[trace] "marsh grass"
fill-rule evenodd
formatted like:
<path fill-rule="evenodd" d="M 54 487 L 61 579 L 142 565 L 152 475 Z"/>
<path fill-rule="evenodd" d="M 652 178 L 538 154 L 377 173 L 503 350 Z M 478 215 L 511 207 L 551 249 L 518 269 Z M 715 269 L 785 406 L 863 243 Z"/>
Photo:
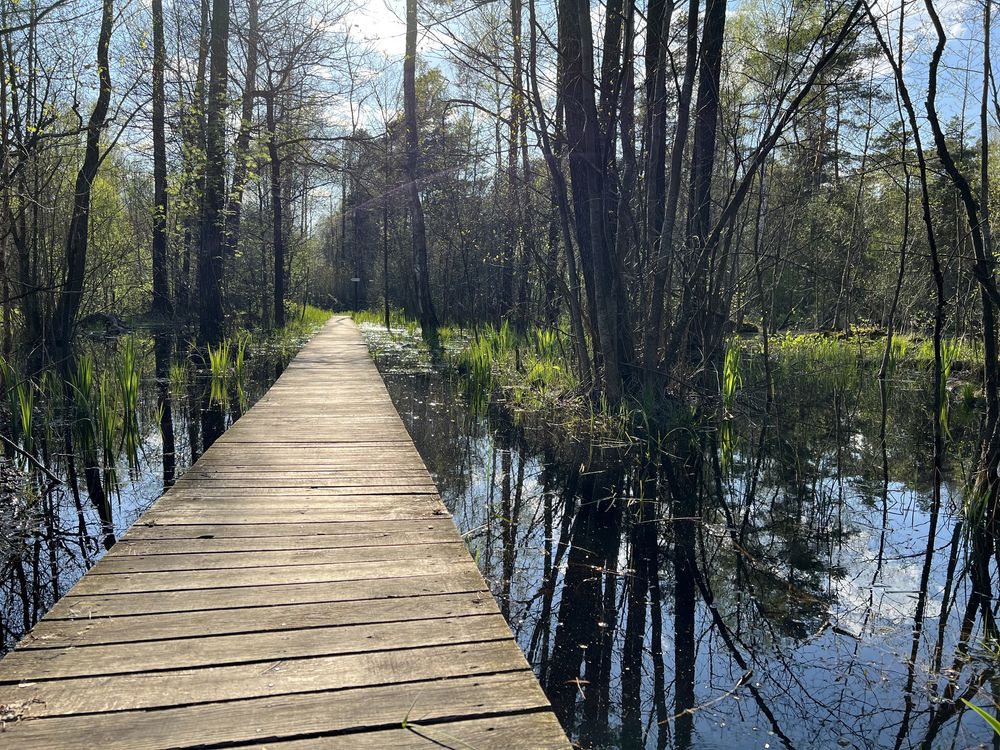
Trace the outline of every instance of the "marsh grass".
<path fill-rule="evenodd" d="M 139 410 L 140 406 L 140 390 L 142 375 L 142 363 L 134 337 L 129 337 L 115 363 L 114 367 L 117 383 L 117 395 L 119 399 L 119 411 L 121 436 L 119 445 L 126 458 L 130 471 L 135 475 L 139 470 L 139 455 L 141 448 L 141 440 Z"/>

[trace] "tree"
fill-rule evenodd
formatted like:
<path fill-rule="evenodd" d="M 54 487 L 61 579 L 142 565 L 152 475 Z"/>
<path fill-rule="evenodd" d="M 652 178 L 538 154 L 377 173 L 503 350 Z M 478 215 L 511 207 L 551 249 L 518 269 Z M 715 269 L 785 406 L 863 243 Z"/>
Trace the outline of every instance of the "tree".
<path fill-rule="evenodd" d="M 151 0 L 153 48 L 152 88 L 153 174 L 154 186 L 152 254 L 152 279 L 153 291 L 152 312 L 159 317 L 172 315 L 172 302 L 170 296 L 167 261 L 168 257 L 167 236 L 167 167 L 165 121 L 165 82 L 164 78 L 165 60 L 164 22 L 162 0 Z"/>
<path fill-rule="evenodd" d="M 102 0 L 101 24 L 97 42 L 96 62 L 99 81 L 98 94 L 87 125 L 84 157 L 76 178 L 73 204 L 66 243 L 66 264 L 62 289 L 52 323 L 48 345 L 51 353 L 61 358 L 66 356 L 71 342 L 75 320 L 83 295 L 86 270 L 92 188 L 101 162 L 101 137 L 104 130 L 112 93 L 109 58 L 109 49 L 114 18 L 113 0 Z"/>
<path fill-rule="evenodd" d="M 438 322 L 431 294 L 427 256 L 426 229 L 418 179 L 418 165 L 420 158 L 420 147 L 417 116 L 416 85 L 415 79 L 417 46 L 417 0 L 406 0 L 406 32 L 403 85 L 404 114 L 406 129 L 406 151 L 404 169 L 410 205 L 413 269 L 413 277 L 416 290 L 417 311 L 423 335 L 428 341 L 436 342 Z"/>
<path fill-rule="evenodd" d="M 226 168 L 225 122 L 227 106 L 229 23 L 229 0 L 213 0 L 210 43 L 211 57 L 206 116 L 206 140 L 205 191 L 198 262 L 199 336 L 204 344 L 215 344 L 223 337 L 224 315 L 222 301 L 222 282 L 225 236 Z"/>

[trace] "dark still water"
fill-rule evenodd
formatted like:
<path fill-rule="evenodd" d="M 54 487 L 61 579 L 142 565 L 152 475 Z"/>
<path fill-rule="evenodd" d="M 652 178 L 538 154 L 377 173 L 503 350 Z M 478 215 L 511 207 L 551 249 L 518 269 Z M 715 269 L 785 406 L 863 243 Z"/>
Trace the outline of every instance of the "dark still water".
<path fill-rule="evenodd" d="M 985 639 L 980 616 L 971 608 L 966 537 L 955 508 L 977 417 L 974 405 L 952 404 L 949 469 L 956 485 L 946 486 L 936 523 L 932 516 L 927 378 L 922 371 L 896 377 L 889 388 L 884 442 L 878 382 L 853 368 L 837 373 L 795 362 L 776 365 L 776 400 L 770 412 L 764 408 L 764 387 L 748 371 L 731 420 L 720 425 L 684 423 L 664 450 L 596 451 L 572 444 L 556 427 L 518 427 L 502 416 L 476 413 L 462 394 L 461 377 L 431 366 L 411 336 L 363 328 L 398 409 L 525 652 L 572 739 L 587 748 L 963 748 L 996 746 L 990 727 L 960 699 L 991 707 L 999 690 L 996 644 Z"/>
<path fill-rule="evenodd" d="M 30 379 L 4 363 L 0 378 L 7 403 L 0 410 L 0 595 L 0 654 L 7 652 L 181 474 L 248 408 L 268 389 L 308 335 L 250 338 L 246 333 L 224 344 L 216 353 L 214 366 L 198 364 L 188 356 L 188 345 L 171 337 L 137 333 L 81 342 L 74 363 L 64 372 L 49 371 Z"/>

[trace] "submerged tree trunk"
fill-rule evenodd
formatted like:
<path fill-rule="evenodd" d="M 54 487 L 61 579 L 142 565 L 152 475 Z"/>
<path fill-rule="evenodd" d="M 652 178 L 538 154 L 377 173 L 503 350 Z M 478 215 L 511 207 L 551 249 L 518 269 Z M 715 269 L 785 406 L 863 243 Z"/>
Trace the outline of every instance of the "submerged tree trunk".
<path fill-rule="evenodd" d="M 431 296 L 428 265 L 425 222 L 418 181 L 418 165 L 420 157 L 415 80 L 417 29 L 417 0 L 407 0 L 406 11 L 406 46 L 403 75 L 404 107 L 407 147 L 404 169 L 411 210 L 412 253 L 414 277 L 418 315 L 424 339 L 432 343 L 437 341 L 438 321 Z"/>

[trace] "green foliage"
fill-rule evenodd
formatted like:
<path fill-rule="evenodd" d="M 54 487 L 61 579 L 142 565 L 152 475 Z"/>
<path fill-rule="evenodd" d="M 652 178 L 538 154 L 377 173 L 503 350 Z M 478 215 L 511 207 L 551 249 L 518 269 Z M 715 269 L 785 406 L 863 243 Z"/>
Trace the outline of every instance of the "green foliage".
<path fill-rule="evenodd" d="M 365 310 L 351 312 L 353 321 L 359 325 L 366 324 L 376 326 L 385 326 L 385 318 L 384 311 Z M 408 318 L 403 310 L 396 308 L 390 308 L 390 328 L 400 330 L 405 330 L 416 323 Z"/>
<path fill-rule="evenodd" d="M 226 386 L 230 372 L 230 364 L 232 345 L 228 338 L 221 341 L 217 348 L 208 347 L 209 368 L 211 373 L 210 394 L 210 403 L 225 403 L 227 399 L 227 390 Z"/>
<path fill-rule="evenodd" d="M 101 452 L 103 485 L 108 495 L 117 494 L 120 490 L 117 471 L 118 445 L 116 438 L 122 426 L 121 414 L 115 400 L 114 387 L 107 377 L 101 376 L 99 384 L 95 416 L 97 441 Z"/>
<path fill-rule="evenodd" d="M 89 354 L 83 354 L 77 358 L 74 370 L 70 379 L 70 385 L 75 395 L 74 400 L 73 438 L 82 454 L 87 455 L 95 450 L 96 442 L 96 430 L 93 414 L 95 403 L 95 370 L 93 357 Z"/>
<path fill-rule="evenodd" d="M 33 449 L 33 442 L 32 435 L 35 400 L 35 392 L 29 380 L 23 380 L 17 384 L 16 389 L 18 424 L 24 449 L 30 453 Z"/>
<path fill-rule="evenodd" d="M 141 365 L 134 337 L 128 337 L 122 351 L 115 364 L 115 371 L 120 402 L 121 443 L 131 471 L 137 472 L 139 468 L 138 458 L 141 442 L 139 419 L 139 400 L 141 377 Z"/>
<path fill-rule="evenodd" d="M 945 436 L 951 438 L 951 433 L 949 422 L 949 401 L 947 385 L 953 367 L 961 352 L 961 344 L 954 340 L 944 340 L 941 345 L 941 371 L 938 385 L 940 402 L 940 422 Z"/>
<path fill-rule="evenodd" d="M 735 401 L 738 391 L 742 388 L 743 380 L 740 373 L 741 351 L 738 345 L 730 342 L 725 351 L 723 371 L 720 385 L 724 409 L 727 414 L 731 414 L 735 405 Z"/>
<path fill-rule="evenodd" d="M 188 383 L 188 379 L 189 363 L 187 359 L 182 359 L 171 362 L 168 376 L 170 389 L 176 395 L 182 394 Z"/>

